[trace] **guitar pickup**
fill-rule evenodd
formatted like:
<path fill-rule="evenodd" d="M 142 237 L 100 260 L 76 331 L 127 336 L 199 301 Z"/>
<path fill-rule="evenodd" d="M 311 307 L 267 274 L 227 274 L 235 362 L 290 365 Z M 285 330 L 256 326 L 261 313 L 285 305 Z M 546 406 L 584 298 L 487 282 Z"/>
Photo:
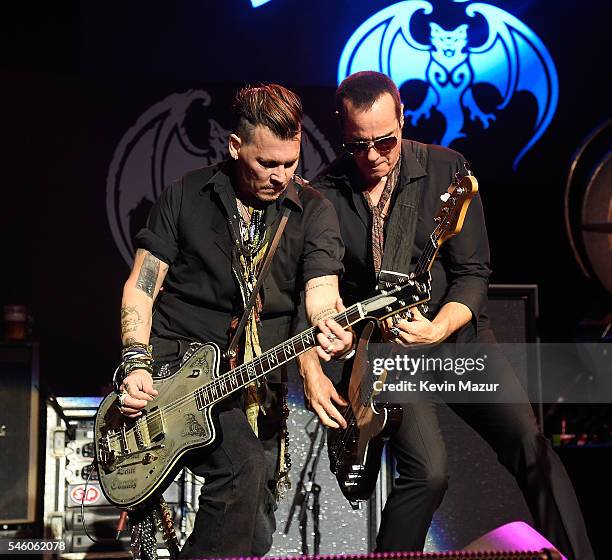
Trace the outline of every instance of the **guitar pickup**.
<path fill-rule="evenodd" d="M 133 430 L 136 443 L 138 449 L 142 449 L 150 446 L 151 442 L 149 434 L 149 428 L 148 423 L 142 418 L 137 420 L 134 426 Z"/>
<path fill-rule="evenodd" d="M 157 407 L 153 407 L 146 415 L 144 419 L 146 422 L 149 439 L 150 443 L 154 442 L 158 442 L 165 437 L 165 426 L 163 412 Z"/>

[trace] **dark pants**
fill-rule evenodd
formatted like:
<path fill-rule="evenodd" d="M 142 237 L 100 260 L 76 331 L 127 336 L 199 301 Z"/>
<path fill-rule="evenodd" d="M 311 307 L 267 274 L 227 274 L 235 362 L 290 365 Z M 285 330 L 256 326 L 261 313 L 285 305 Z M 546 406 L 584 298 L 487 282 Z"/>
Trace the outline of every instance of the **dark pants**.
<path fill-rule="evenodd" d="M 191 457 L 190 468 L 196 475 L 204 477 L 205 481 L 199 500 L 199 508 L 195 519 L 193 531 L 182 550 L 180 558 L 237 556 L 260 556 L 268 552 L 272 544 L 272 536 L 276 528 L 274 516 L 275 504 L 272 488 L 274 472 L 272 465 L 275 461 L 275 452 L 269 442 L 264 442 L 270 447 L 271 453 L 264 452 L 264 446 L 251 429 L 242 408 L 236 407 L 220 412 L 219 419 L 221 442 L 213 452 L 201 457 Z"/>
<path fill-rule="evenodd" d="M 438 424 L 437 406 L 448 406 L 484 438 L 496 453 L 499 461 L 516 479 L 531 512 L 537 529 L 569 558 L 579 560 L 594 560 L 580 509 L 571 483 L 561 461 L 541 432 L 526 396 L 524 403 L 513 404 L 503 403 L 444 404 L 435 401 L 403 405 L 403 420 L 397 432 L 391 440 L 391 451 L 397 462 L 398 478 L 384 508 L 381 525 L 377 538 L 377 551 L 419 551 L 423 549 L 427 533 L 434 513 L 440 504 L 448 485 L 447 461 L 445 448 Z M 511 367 L 499 350 L 499 355 L 488 357 L 495 360 L 497 374 L 505 387 L 516 384 L 515 390 L 522 391 Z"/>

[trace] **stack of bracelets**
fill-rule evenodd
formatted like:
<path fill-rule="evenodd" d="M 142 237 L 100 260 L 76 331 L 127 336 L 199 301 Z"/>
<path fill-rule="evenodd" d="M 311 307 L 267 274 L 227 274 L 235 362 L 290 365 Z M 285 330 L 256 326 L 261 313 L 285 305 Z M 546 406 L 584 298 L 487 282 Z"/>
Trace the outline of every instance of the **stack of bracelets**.
<path fill-rule="evenodd" d="M 116 393 L 120 394 L 123 381 L 131 372 L 137 369 L 145 369 L 149 374 L 153 374 L 153 367 L 152 346 L 146 344 L 134 342 L 124 347 L 122 351 L 122 358 L 121 362 L 115 371 L 113 378 L 113 385 Z"/>

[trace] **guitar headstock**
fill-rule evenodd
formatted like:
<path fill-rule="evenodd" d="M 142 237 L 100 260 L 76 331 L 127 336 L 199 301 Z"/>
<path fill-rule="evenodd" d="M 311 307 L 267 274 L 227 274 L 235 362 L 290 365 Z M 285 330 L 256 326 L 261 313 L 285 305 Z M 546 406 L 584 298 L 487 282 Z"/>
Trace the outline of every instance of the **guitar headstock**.
<path fill-rule="evenodd" d="M 380 320 L 384 319 L 397 313 L 425 302 L 429 300 L 431 296 L 431 277 L 429 271 L 422 274 L 408 278 L 404 281 L 377 290 L 377 293 L 371 298 L 361 303 L 365 318 Z"/>
<path fill-rule="evenodd" d="M 439 246 L 449 238 L 455 235 L 461 231 L 469 204 L 478 191 L 478 183 L 476 179 L 473 175 L 467 175 L 458 180 L 454 181 L 447 190 L 441 197 L 443 203 L 435 217 L 436 228 L 433 233 Z"/>

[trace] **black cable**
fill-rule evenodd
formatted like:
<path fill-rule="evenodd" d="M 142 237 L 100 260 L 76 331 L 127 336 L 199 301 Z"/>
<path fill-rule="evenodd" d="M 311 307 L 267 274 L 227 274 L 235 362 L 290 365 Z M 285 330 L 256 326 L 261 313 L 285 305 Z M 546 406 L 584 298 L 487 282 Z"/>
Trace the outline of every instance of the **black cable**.
<path fill-rule="evenodd" d="M 96 461 L 94 459 L 91 464 L 85 483 L 83 495 L 81 500 L 81 504 L 80 508 L 81 512 L 82 524 L 84 531 L 86 535 L 93 543 L 98 544 L 104 544 L 100 541 L 95 539 L 90 535 L 85 521 L 84 510 L 84 504 L 87 494 L 87 488 L 94 469 Z"/>

